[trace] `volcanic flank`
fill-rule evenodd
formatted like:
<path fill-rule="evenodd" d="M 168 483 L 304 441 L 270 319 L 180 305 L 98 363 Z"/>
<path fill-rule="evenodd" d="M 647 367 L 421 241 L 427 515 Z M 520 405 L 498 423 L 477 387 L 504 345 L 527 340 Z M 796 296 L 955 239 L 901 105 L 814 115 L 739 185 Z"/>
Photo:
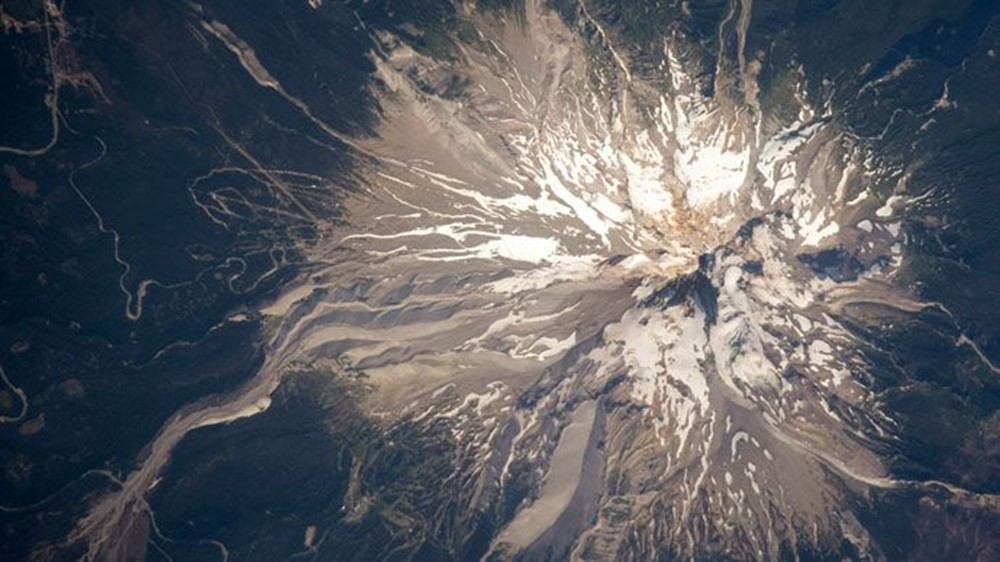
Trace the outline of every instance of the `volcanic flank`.
<path fill-rule="evenodd" d="M 428 540 L 455 554 L 477 537 L 483 559 L 778 559 L 794 552 L 879 558 L 882 554 L 856 507 L 874 489 L 923 489 L 937 484 L 892 478 L 882 452 L 897 428 L 871 388 L 873 364 L 858 329 L 879 310 L 921 310 L 930 307 L 894 284 L 908 239 L 899 219 L 915 199 L 876 188 L 876 180 L 900 175 L 874 158 L 867 143 L 840 123 L 829 105 L 809 103 L 800 67 L 781 114 L 761 108 L 758 55 L 743 52 L 752 3 L 732 3 L 727 20 L 740 46 L 737 57 L 718 56 L 716 72 L 704 74 L 701 45 L 677 29 L 664 38 L 659 64 L 640 68 L 580 2 L 573 25 L 540 1 L 529 0 L 519 15 L 460 8 L 465 27 L 452 35 L 445 53 L 430 52 L 359 19 L 371 39 L 369 92 L 378 105 L 377 134 L 352 136 L 329 127 L 286 88 L 233 30 L 206 17 L 201 29 L 226 49 L 260 87 L 277 94 L 356 156 L 340 223 L 315 216 L 301 177 L 274 171 L 273 184 L 284 212 L 316 227 L 319 238 L 301 249 L 313 266 L 260 313 L 271 318 L 266 362 L 250 382 L 223 401 L 190 407 L 170 419 L 150 445 L 143 463 L 79 522 L 69 541 L 88 545 L 90 559 L 121 558 L 150 531 L 136 519 L 178 441 L 195 428 L 217 425 L 263 413 L 285 376 L 303 366 L 339 377 L 364 374 L 363 412 L 386 428 L 405 427 L 448 437 L 451 452 L 434 498 L 436 519 L 424 520 L 401 507 L 413 535 L 400 543 L 399 553 L 415 552 Z M 357 456 L 343 510 L 361 521 L 382 492 L 363 476 L 367 459 Z M 193 188 L 192 197 L 211 219 L 225 224 L 233 213 L 207 184 Z M 950 487 L 953 503 L 996 507 L 996 498 Z"/>

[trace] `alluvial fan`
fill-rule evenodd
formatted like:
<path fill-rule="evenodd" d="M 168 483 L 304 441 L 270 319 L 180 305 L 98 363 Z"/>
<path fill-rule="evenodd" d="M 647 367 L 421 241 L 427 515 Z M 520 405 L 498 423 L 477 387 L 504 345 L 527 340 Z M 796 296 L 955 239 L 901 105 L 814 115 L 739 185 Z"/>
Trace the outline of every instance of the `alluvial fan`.
<path fill-rule="evenodd" d="M 990 518 L 1000 509 L 1000 499 L 987 488 L 894 468 L 909 435 L 886 399 L 884 370 L 894 368 L 881 329 L 910 316 L 933 315 L 940 330 L 984 369 L 997 370 L 941 303 L 928 301 L 909 281 L 910 215 L 944 202 L 944 193 L 907 187 L 913 171 L 900 157 L 881 153 L 885 132 L 860 131 L 848 117 L 843 93 L 890 87 L 912 58 L 876 75 L 811 76 L 792 54 L 747 47 L 759 9 L 748 0 L 710 7 L 687 1 L 671 8 L 677 17 L 642 43 L 613 3 L 528 1 L 507 7 L 455 4 L 456 24 L 443 29 L 395 28 L 354 16 L 369 44 L 367 92 L 378 114 L 371 133 L 349 133 L 324 121 L 236 30 L 200 11 L 197 33 L 240 65 L 256 87 L 280 98 L 319 134 L 354 155 L 351 170 L 332 182 L 351 186 L 343 195 L 325 192 L 314 178 L 280 169 L 258 179 L 270 189 L 267 203 L 235 198 L 225 176 L 239 171 L 220 169 L 192 184 L 191 198 L 212 222 L 231 230 L 263 213 L 312 228 L 316 235 L 296 247 L 309 266 L 258 314 L 266 318 L 266 358 L 257 375 L 227 397 L 190 405 L 166 421 L 135 470 L 93 505 L 61 545 L 50 544 L 36 554 L 55 556 L 70 544 L 92 560 L 133 558 L 157 527 L 148 498 L 185 434 L 266 413 L 280 387 L 308 370 L 342 382 L 370 427 L 369 448 L 354 449 L 338 518 L 361 534 L 372 519 L 392 530 L 375 557 L 400 558 L 635 560 L 702 559 L 895 558 L 879 509 L 892 497 Z M 928 132 L 954 104 L 946 82 L 925 108 L 892 112 L 885 129 L 902 118 L 914 122 L 913 139 Z M 414 461 L 427 471 L 391 471 L 397 442 L 420 444 L 436 459 Z M 984 540 L 962 552 L 988 553 L 1000 538 L 987 522 Z M 325 538 L 311 526 L 304 552 L 314 552 Z M 334 221 L 321 210 L 335 203 L 343 218 Z M 718 11 L 706 32 L 705 13 Z"/>

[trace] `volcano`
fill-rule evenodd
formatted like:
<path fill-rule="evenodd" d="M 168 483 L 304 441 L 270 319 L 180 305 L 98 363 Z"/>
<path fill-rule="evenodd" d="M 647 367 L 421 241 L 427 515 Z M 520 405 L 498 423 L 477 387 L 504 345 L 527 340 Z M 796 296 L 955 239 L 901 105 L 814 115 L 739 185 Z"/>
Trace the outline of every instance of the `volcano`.
<path fill-rule="evenodd" d="M 33 17 L 4 14 L 6 35 L 44 35 L 51 85 L 52 143 L 36 151 L 7 145 L 21 199 L 32 199 L 18 170 L 59 158 L 60 134 L 86 140 L 67 183 L 106 245 L 112 240 L 117 313 L 126 384 L 168 379 L 162 404 L 140 413 L 112 408 L 108 420 L 145 419 L 124 450 L 82 455 L 70 468 L 18 490 L 4 511 L 10 536 L 34 537 L 8 551 L 40 560 L 235 559 L 397 560 L 609 560 L 990 559 L 1000 546 L 997 402 L 1000 394 L 990 301 L 955 287 L 975 280 L 987 295 L 1000 286 L 988 259 L 995 236 L 966 209 L 995 207 L 997 102 L 979 91 L 996 74 L 997 6 L 987 2 L 901 4 L 705 2 L 442 2 L 441 6 L 311 0 L 292 7 L 146 3 L 104 21 L 112 6 L 43 6 Z M 184 261 L 202 263 L 187 281 L 144 265 L 134 220 L 109 219 L 96 174 L 120 178 L 118 129 L 204 159 L 182 167 L 178 203 L 206 233 L 184 242 Z M 116 82 L 128 57 L 157 67 L 180 95 L 176 115 L 136 101 L 143 86 Z M 87 43 L 106 24 L 154 50 L 179 32 L 185 46 L 160 56 L 133 46 L 103 53 Z M 2 419 L 28 440 L 23 421 L 48 402 L 4 375 L 25 411 Z M 22 529 L 27 517 L 81 499 L 40 537 Z M 182 309 L 195 337 L 161 337 Z M 108 122 L 64 115 L 79 105 L 109 114 Z M 115 384 L 84 381 L 118 404 Z M 207 282 L 233 298 L 196 296 Z M 156 19 L 184 22 L 175 33 L 155 26 Z M 113 208 L 138 212 L 141 196 Z M 240 364 L 224 381 L 210 374 Z"/>

